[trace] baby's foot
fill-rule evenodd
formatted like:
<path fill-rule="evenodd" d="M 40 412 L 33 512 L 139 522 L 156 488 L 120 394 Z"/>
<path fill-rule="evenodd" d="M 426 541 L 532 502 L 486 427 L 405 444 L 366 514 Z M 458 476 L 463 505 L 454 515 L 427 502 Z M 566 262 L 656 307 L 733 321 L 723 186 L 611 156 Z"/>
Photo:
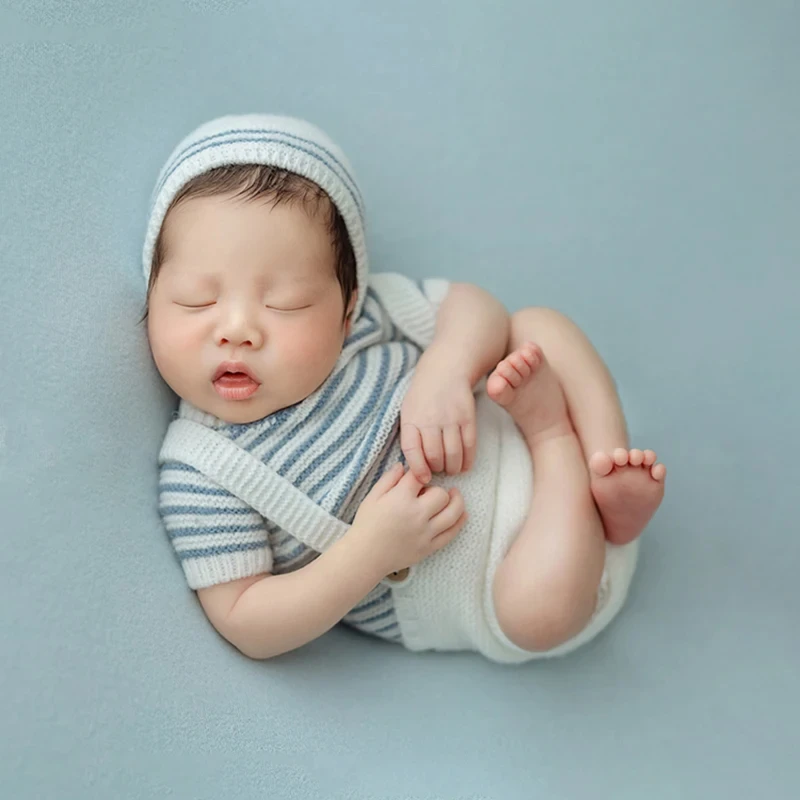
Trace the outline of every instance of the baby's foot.
<path fill-rule="evenodd" d="M 526 342 L 499 363 L 488 379 L 486 387 L 490 398 L 508 411 L 528 442 L 532 444 L 547 438 L 571 433 L 572 429 L 563 392 L 557 377 L 548 363 L 540 347 L 530 342 Z"/>
<path fill-rule="evenodd" d="M 664 481 L 667 468 L 662 464 L 656 464 L 656 454 L 651 450 L 642 451 L 637 449 L 629 450 L 618 448 L 611 454 L 600 452 L 593 455 L 589 461 L 591 490 L 604 524 L 607 539 L 614 544 L 621 545 L 626 544 L 639 536 L 661 503 L 664 493 Z"/>

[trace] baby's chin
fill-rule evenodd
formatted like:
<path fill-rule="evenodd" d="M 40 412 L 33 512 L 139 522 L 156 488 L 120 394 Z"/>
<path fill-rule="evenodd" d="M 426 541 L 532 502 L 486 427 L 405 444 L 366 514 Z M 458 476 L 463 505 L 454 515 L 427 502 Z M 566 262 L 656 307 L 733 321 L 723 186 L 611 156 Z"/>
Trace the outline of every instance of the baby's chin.
<path fill-rule="evenodd" d="M 245 400 L 243 401 L 222 401 L 205 410 L 222 421 L 232 424 L 248 424 L 263 419 L 281 408 L 261 403 Z"/>
<path fill-rule="evenodd" d="M 211 413 L 223 422 L 233 424 L 243 425 L 257 422 L 273 412 L 260 413 L 262 412 L 248 413 L 225 413 L 227 412 L 217 413 L 212 411 Z"/>
<path fill-rule="evenodd" d="M 254 395 L 246 399 L 238 400 L 225 399 L 217 396 L 212 388 L 213 397 L 198 398 L 197 402 L 189 400 L 199 409 L 229 424 L 249 424 L 260 420 L 294 403 L 268 398 L 263 395 L 263 384 Z"/>

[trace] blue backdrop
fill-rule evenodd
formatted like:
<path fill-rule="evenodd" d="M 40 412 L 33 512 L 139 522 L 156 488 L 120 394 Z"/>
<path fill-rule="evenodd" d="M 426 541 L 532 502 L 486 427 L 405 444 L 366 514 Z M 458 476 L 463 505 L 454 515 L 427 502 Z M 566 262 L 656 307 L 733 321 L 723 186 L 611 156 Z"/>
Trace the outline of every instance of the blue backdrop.
<path fill-rule="evenodd" d="M 0 528 L 0 679 L 0 785 L 8 798 L 470 798 L 795 798 L 798 784 L 800 549 L 794 492 L 798 483 L 800 188 L 800 7 L 794 2 L 579 0 L 563 2 L 312 2 L 0 0 Z M 413 655 L 342 630 L 271 663 L 248 662 L 215 634 L 186 585 L 157 517 L 155 457 L 175 400 L 153 368 L 139 319 L 144 292 L 139 259 L 151 188 L 164 159 L 183 134 L 210 117 L 253 110 L 306 116 L 327 130 L 351 157 L 367 198 L 372 269 L 474 282 L 496 293 L 511 311 L 530 304 L 554 306 L 574 318 L 595 343 L 619 382 L 635 445 L 654 448 L 669 467 L 667 498 L 644 538 L 639 571 L 626 610 L 602 638 L 566 660 L 509 670 L 468 655 Z"/>

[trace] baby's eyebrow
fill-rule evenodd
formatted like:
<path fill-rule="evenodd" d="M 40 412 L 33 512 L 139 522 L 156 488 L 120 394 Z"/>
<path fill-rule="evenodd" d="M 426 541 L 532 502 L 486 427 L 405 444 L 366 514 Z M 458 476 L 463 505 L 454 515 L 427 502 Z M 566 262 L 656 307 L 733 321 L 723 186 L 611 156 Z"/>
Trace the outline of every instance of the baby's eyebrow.
<path fill-rule="evenodd" d="M 203 285 L 214 286 L 219 283 L 219 277 L 209 274 L 196 274 L 192 276 L 198 283 Z"/>
<path fill-rule="evenodd" d="M 215 286 L 219 283 L 219 279 L 209 274 L 197 273 L 185 268 L 184 269 L 172 270 L 171 273 L 174 280 L 182 282 L 189 282 L 202 288 Z"/>

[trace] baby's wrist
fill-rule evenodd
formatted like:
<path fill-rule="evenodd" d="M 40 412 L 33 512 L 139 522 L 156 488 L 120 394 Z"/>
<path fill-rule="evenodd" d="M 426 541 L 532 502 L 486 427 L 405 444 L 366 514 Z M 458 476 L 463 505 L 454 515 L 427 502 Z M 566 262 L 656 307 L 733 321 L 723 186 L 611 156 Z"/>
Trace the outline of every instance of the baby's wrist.
<path fill-rule="evenodd" d="M 434 373 L 439 376 L 446 376 L 446 381 L 453 381 L 462 380 L 469 383 L 473 382 L 469 370 L 468 359 L 463 358 L 452 348 L 443 343 L 434 341 L 422 354 L 420 361 L 430 362 Z"/>
<path fill-rule="evenodd" d="M 340 542 L 349 550 L 349 557 L 351 565 L 363 573 L 375 579 L 376 584 L 384 578 L 395 569 L 386 556 L 380 549 L 375 547 L 368 532 L 355 522 Z"/>

